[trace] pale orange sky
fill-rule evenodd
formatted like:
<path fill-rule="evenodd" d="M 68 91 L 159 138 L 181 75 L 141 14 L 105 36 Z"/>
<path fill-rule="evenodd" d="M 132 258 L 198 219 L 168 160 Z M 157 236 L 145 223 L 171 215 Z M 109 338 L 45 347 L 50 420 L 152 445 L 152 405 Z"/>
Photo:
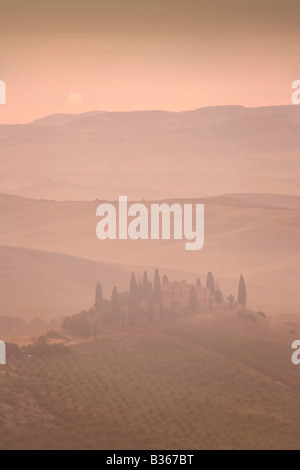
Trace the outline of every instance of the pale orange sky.
<path fill-rule="evenodd" d="M 298 59 L 300 2 L 296 0 L 279 1 L 273 0 L 177 0 L 54 0 L 50 2 L 35 0 L 1 0 L 0 59 L 0 80 L 5 80 L 7 87 L 7 105 L 0 105 L 0 123 L 23 123 L 53 113 L 71 113 L 95 110 L 111 110 L 162 109 L 178 111 L 212 105 L 237 104 L 248 106 L 291 104 L 291 82 L 300 78 Z M 75 92 L 81 93 L 85 100 L 84 104 L 74 105 L 68 101 L 68 96 Z"/>

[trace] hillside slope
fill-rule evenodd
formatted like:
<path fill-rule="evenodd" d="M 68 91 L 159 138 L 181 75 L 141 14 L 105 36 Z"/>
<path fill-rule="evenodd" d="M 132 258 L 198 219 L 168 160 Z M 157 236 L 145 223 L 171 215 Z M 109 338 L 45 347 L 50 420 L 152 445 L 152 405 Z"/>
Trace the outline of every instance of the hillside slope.
<path fill-rule="evenodd" d="M 114 285 L 118 285 L 119 289 L 128 289 L 129 273 L 123 270 L 105 264 L 84 259 L 78 257 L 30 249 L 0 246 L 0 258 L 1 262 L 0 281 L 1 315 L 9 315 L 25 319 L 30 319 L 38 317 L 48 320 L 60 316 L 64 317 L 91 307 L 94 301 L 94 287 L 99 279 L 102 283 L 104 294 L 109 297 Z"/>
<path fill-rule="evenodd" d="M 111 240 L 101 241 L 97 239 L 95 231 L 97 222 L 96 209 L 100 201 L 88 202 L 58 202 L 30 200 L 9 196 L 0 196 L 0 211 L 2 224 L 0 228 L 0 245 L 36 249 L 70 255 L 116 266 L 121 266 L 128 272 L 134 267 L 139 267 L 142 271 L 146 267 L 154 267 L 183 273 L 191 273 L 192 280 L 198 274 L 204 283 L 207 271 L 213 271 L 225 294 L 236 293 L 239 276 L 243 272 L 248 288 L 248 301 L 251 308 L 282 312 L 299 312 L 300 297 L 299 286 L 300 282 L 299 263 L 300 211 L 296 210 L 270 207 L 252 202 L 239 200 L 232 197 L 209 198 L 188 201 L 192 203 L 200 202 L 205 204 L 205 244 L 202 250 L 193 252 L 185 251 L 184 240 Z"/>
<path fill-rule="evenodd" d="M 299 107 L 293 105 L 256 108 L 247 108 L 240 106 L 224 106 L 198 109 L 185 112 L 145 111 L 135 112 L 95 112 L 78 115 L 55 115 L 46 117 L 34 123 L 23 125 L 0 126 L 0 192 L 23 195 L 29 197 L 62 200 L 92 200 L 98 198 L 115 199 L 121 192 L 135 198 L 192 197 L 239 192 L 264 192 L 298 194 L 300 115 Z"/>
<path fill-rule="evenodd" d="M 131 332 L 121 336 L 76 345 L 68 355 L 47 357 L 32 357 L 30 361 L 20 359 L 10 363 L 10 374 L 0 374 L 0 408 L 2 424 L 0 431 L 0 448 L 75 449 L 211 449 L 299 449 L 299 409 L 296 405 L 300 388 L 298 368 L 291 364 L 291 338 L 287 335 L 288 327 L 283 325 L 275 332 L 267 323 L 263 325 L 246 324 L 235 315 L 222 312 L 212 318 L 192 318 L 172 323 L 162 328 Z"/>

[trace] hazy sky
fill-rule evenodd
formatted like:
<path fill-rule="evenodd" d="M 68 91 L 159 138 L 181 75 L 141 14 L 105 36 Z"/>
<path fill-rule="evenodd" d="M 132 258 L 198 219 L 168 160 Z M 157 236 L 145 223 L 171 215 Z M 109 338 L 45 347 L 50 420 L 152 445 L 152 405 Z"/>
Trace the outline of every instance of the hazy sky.
<path fill-rule="evenodd" d="M 300 36 L 300 0 L 68 0 L 0 0 L 0 79 L 7 83 L 7 105 L 0 105 L 0 123 L 26 122 L 45 115 L 58 112 L 82 112 L 90 110 L 121 110 L 154 109 L 181 110 L 213 105 L 232 104 L 255 106 L 291 103 L 291 82 L 300 78 L 299 52 Z M 76 92 L 83 95 L 84 103 L 80 105 L 68 100 L 69 95 Z"/>

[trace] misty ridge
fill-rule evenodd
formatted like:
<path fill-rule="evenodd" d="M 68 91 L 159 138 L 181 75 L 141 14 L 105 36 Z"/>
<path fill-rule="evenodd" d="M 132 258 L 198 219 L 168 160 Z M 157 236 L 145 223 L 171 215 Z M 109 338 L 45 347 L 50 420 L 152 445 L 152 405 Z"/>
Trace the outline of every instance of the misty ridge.
<path fill-rule="evenodd" d="M 294 107 L 248 109 L 241 107 L 220 107 L 181 113 L 149 112 L 125 113 L 90 113 L 80 116 L 52 116 L 24 126 L 0 126 L 1 177 L 0 212 L 0 292 L 1 302 L 0 331 L 7 346 L 8 363 L 0 368 L 0 448 L 82 448 L 123 449 L 258 448 L 299 448 L 299 410 L 295 406 L 299 392 L 299 370 L 291 361 L 291 343 L 299 334 L 299 275 L 300 197 L 298 193 L 299 109 Z M 98 240 L 95 232 L 98 204 L 109 203 L 115 208 L 120 194 L 127 194 L 130 203 L 142 203 L 148 213 L 152 203 L 205 204 L 205 249 L 193 252 L 182 249 L 182 240 Z"/>
<path fill-rule="evenodd" d="M 148 111 L 126 112 L 110 112 L 98 111 L 75 115 L 58 114 L 43 118 L 26 125 L 0 125 L 1 176 L 0 181 L 0 192 L 56 200 L 72 200 L 115 199 L 122 193 L 133 199 L 155 199 L 173 197 L 183 197 L 210 196 L 227 193 L 246 192 L 298 194 L 299 188 L 297 174 L 299 170 L 300 122 L 300 110 L 297 105 L 254 108 L 247 108 L 240 106 L 226 106 L 203 108 L 185 112 Z"/>
<path fill-rule="evenodd" d="M 196 276 L 212 270 L 218 274 L 218 280 L 227 294 L 234 290 L 235 280 L 242 271 L 247 281 L 250 308 L 280 313 L 299 312 L 299 258 L 300 214 L 297 208 L 289 208 L 288 204 L 296 206 L 298 199 L 271 195 L 248 195 L 244 194 L 191 200 L 205 204 L 205 249 L 191 253 L 182 248 L 182 240 L 98 240 L 95 231 L 97 221 L 96 212 L 99 201 L 66 202 L 42 201 L 14 196 L 0 195 L 1 226 L 0 231 L 0 252 L 2 267 L 0 274 L 0 291 L 3 313 L 26 319 L 40 317 L 47 320 L 61 315 L 65 316 L 87 306 L 91 295 L 91 286 L 101 279 L 105 295 L 109 296 L 114 285 L 123 290 L 127 288 L 129 273 L 134 270 L 139 276 L 145 268 L 151 271 L 157 266 L 174 279 L 185 279 L 190 283 Z M 169 205 L 176 201 L 168 200 Z M 258 202 L 250 199 L 263 200 Z"/>
<path fill-rule="evenodd" d="M 257 108 L 247 108 L 240 106 L 220 106 L 175 113 L 162 111 L 112 112 L 97 111 L 78 115 L 52 115 L 26 125 L 0 125 L 0 193 L 0 204 L 2 223 L 0 234 L 0 251 L 3 263 L 0 288 L 4 313 L 29 320 L 39 317 L 49 320 L 59 315 L 67 315 L 86 306 L 90 296 L 90 287 L 99 277 L 104 278 L 104 289 L 108 295 L 115 284 L 125 289 L 127 273 L 157 266 L 175 278 L 193 279 L 195 274 L 216 271 L 225 291 L 230 293 L 240 272 L 245 274 L 252 308 L 275 312 L 299 312 L 299 218 L 300 200 L 298 184 L 300 136 L 300 108 L 296 106 L 280 106 Z M 98 240 L 95 233 L 97 205 L 106 201 L 115 204 L 120 194 L 126 194 L 131 202 L 142 202 L 148 207 L 151 202 L 205 204 L 205 249 L 191 256 L 182 249 L 178 240 Z"/>

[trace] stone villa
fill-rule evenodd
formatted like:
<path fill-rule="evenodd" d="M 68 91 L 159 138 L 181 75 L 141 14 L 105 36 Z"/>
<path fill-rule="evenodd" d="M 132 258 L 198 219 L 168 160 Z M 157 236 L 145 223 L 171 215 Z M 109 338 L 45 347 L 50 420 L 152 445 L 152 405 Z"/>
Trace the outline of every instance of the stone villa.
<path fill-rule="evenodd" d="M 162 285 L 161 289 L 162 293 L 162 299 L 163 307 L 168 309 L 181 308 L 186 308 L 189 304 L 189 300 L 192 284 L 190 284 L 185 281 L 173 281 Z M 195 286 L 196 290 L 196 294 L 198 303 L 200 309 L 209 305 L 210 301 L 210 289 L 205 287 Z"/>

